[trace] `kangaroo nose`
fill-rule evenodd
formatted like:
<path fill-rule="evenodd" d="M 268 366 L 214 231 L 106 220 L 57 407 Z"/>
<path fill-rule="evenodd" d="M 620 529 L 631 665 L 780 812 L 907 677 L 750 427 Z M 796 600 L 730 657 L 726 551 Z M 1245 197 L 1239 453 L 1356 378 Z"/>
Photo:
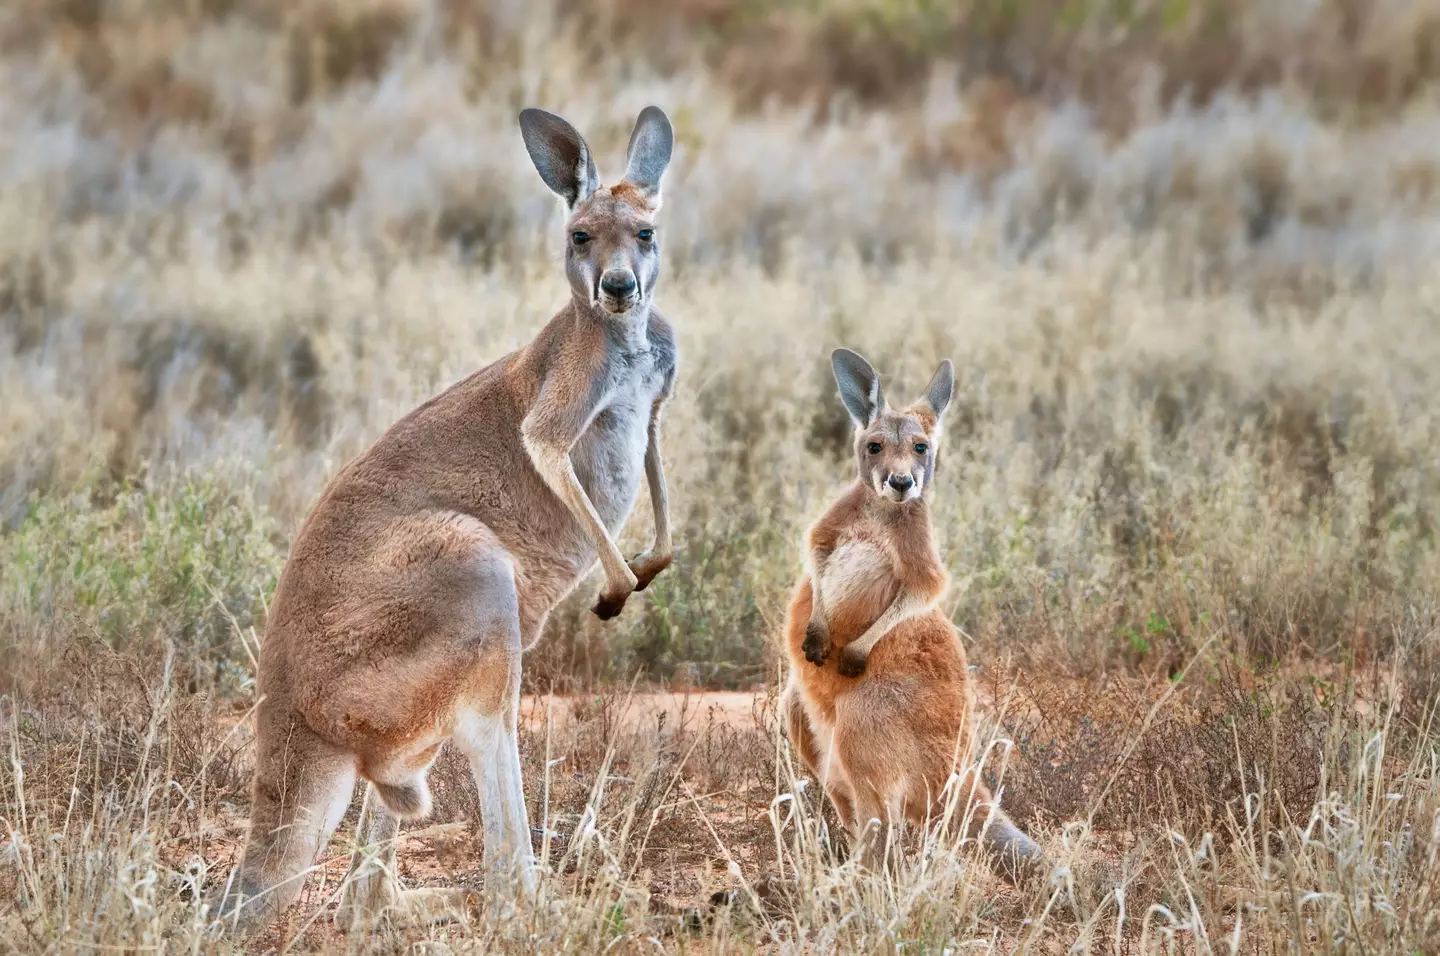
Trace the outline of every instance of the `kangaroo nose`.
<path fill-rule="evenodd" d="M 627 296 L 634 292 L 636 288 L 636 281 L 633 273 L 628 270 L 608 270 L 601 278 L 600 287 L 606 293 L 617 298 Z"/>
<path fill-rule="evenodd" d="M 894 490 L 902 493 L 907 492 L 914 484 L 913 478 L 909 475 L 903 475 L 897 474 L 889 476 L 888 483 Z"/>

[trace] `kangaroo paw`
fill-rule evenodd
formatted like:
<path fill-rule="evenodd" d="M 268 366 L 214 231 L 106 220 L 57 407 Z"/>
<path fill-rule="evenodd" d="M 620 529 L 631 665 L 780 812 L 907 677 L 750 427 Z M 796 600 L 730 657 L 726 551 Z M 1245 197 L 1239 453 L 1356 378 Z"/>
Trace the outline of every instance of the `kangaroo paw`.
<path fill-rule="evenodd" d="M 829 645 L 829 637 L 827 629 L 817 619 L 812 619 L 807 625 L 805 637 L 801 647 L 807 661 L 817 666 L 822 666 L 828 657 Z"/>

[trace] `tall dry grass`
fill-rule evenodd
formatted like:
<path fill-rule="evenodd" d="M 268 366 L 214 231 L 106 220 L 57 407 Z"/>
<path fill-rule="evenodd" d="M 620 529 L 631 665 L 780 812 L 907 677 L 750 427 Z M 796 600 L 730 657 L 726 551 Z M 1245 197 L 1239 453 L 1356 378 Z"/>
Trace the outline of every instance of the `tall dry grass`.
<path fill-rule="evenodd" d="M 526 340 L 562 302 L 556 213 L 515 135 L 515 109 L 538 102 L 575 120 L 613 174 L 638 108 L 663 103 L 680 141 L 662 222 L 666 263 L 659 301 L 678 326 L 684 364 L 665 439 L 679 547 L 677 562 L 616 624 L 583 613 L 593 581 L 562 607 L 526 665 L 529 688 L 600 694 L 575 722 L 523 740 L 531 813 L 554 835 L 547 903 L 528 915 L 433 931 L 437 946 L 524 951 L 1021 949 L 1411 952 L 1435 948 L 1437 607 L 1437 194 L 1440 142 L 1425 8 L 1378 4 L 675 4 L 653 17 L 637 4 L 85 2 L 8 4 L 0 20 L 0 548 L 0 690 L 10 758 L 0 770 L 0 942 L 19 951 L 218 947 L 205 905 L 227 874 L 244 817 L 253 654 L 289 540 L 330 474 L 417 402 Z M 779 667 L 769 644 L 798 565 L 794 542 L 848 473 L 848 432 L 824 359 L 840 343 L 865 352 L 902 396 L 947 355 L 959 370 L 934 510 L 986 716 L 980 742 L 1011 740 L 1004 800 L 1054 854 L 1052 880 L 1019 892 L 1000 888 L 966 850 L 934 837 L 885 881 L 847 866 L 813 785 L 802 793 L 763 701 Z M 405 837 L 414 880 L 474 872 L 473 796 L 459 766 L 442 761 L 440 817 Z M 759 691 L 755 722 L 627 723 L 612 689 L 640 682 Z M 277 945 L 359 949 L 310 919 L 344 872 L 331 865 Z M 384 933 L 381 948 L 429 937 Z"/>

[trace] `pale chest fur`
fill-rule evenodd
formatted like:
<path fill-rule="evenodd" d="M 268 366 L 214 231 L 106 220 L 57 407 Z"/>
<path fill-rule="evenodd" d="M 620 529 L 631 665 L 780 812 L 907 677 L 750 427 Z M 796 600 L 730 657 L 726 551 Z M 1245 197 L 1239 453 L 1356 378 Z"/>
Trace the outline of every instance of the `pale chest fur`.
<path fill-rule="evenodd" d="M 861 525 L 843 538 L 825 562 L 820 574 L 821 590 L 833 638 L 843 642 L 854 638 L 879 616 L 894 598 L 898 585 L 896 577 L 894 555 L 879 531 Z"/>
<path fill-rule="evenodd" d="M 855 538 L 841 543 L 826 560 L 821 577 L 822 592 L 828 601 L 857 598 L 875 590 L 883 590 L 893 577 L 893 565 L 889 551 L 879 542 L 866 538 Z"/>
<path fill-rule="evenodd" d="M 618 359 L 610 377 L 600 409 L 572 451 L 571 458 L 580 482 L 607 528 L 614 534 L 624 525 L 635 504 L 644 476 L 644 460 L 648 443 L 649 424 L 655 402 L 661 396 L 674 369 L 674 352 L 672 343 L 652 342 L 648 350 Z"/>

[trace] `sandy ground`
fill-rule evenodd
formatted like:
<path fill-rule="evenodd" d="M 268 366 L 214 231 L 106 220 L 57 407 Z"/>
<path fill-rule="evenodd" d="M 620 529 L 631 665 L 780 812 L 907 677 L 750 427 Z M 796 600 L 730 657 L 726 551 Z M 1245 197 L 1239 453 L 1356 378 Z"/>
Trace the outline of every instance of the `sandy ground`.
<path fill-rule="evenodd" d="M 557 739 L 576 724 L 588 721 L 606 737 L 637 735 L 642 739 L 744 736 L 763 732 L 764 692 L 647 692 L 631 694 L 579 695 L 537 695 L 521 698 L 521 721 L 530 734 L 544 734 L 547 722 Z M 407 885 L 478 885 L 481 880 L 481 835 L 478 818 L 440 822 L 417 821 L 404 827 L 397 843 L 397 868 Z M 344 833 L 347 823 L 317 862 L 318 878 L 311 877 L 288 929 L 275 928 L 281 935 L 301 931 L 312 944 L 341 941 L 322 906 L 332 905 L 349 865 Z M 207 825 L 202 852 L 219 873 L 228 873 L 238 861 L 248 820 L 238 800 Z M 745 814 L 745 800 L 738 795 L 718 792 L 705 794 L 706 811 L 716 825 L 732 824 Z M 222 722 L 233 740 L 244 741 L 251 733 L 250 720 L 235 728 L 244 715 L 239 713 Z M 679 866 L 699 873 L 710 868 L 699 858 Z M 692 901 L 683 897 L 675 902 L 686 906 Z M 195 849 L 187 842 L 178 850 Z"/>
<path fill-rule="evenodd" d="M 649 692 L 613 697 L 619 711 L 619 724 L 626 729 L 653 725 L 663 720 L 669 727 L 700 724 L 723 725 L 738 729 L 755 728 L 759 708 L 765 700 L 765 694 L 748 691 L 722 692 L 697 692 Z M 559 728 L 596 705 L 597 697 L 588 695 L 561 696 L 538 695 L 521 698 L 521 720 L 535 731 L 543 728 L 548 716 Z"/>

